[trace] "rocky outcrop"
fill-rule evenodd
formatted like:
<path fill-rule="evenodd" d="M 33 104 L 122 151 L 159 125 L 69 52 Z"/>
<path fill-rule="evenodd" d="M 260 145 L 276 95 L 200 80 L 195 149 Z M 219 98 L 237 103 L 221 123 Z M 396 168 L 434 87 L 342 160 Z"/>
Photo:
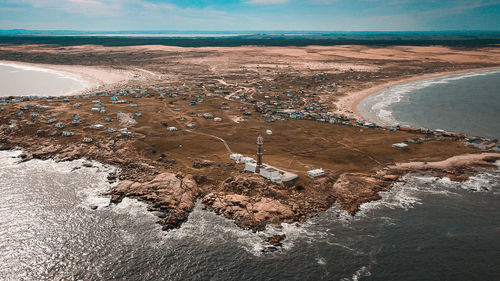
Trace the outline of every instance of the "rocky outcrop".
<path fill-rule="evenodd" d="M 179 227 L 187 218 L 194 207 L 199 191 L 198 187 L 192 176 L 183 176 L 170 173 L 163 173 L 158 175 L 152 180 L 148 182 L 142 182 L 124 181 L 117 185 L 110 193 L 112 197 L 111 203 L 119 203 L 125 197 L 135 198 L 149 204 L 149 211 L 155 211 L 162 219 L 160 223 L 165 231 L 166 230 Z"/>
<path fill-rule="evenodd" d="M 228 218 L 233 219 L 238 226 L 255 230 L 263 230 L 267 224 L 278 224 L 284 222 L 292 222 L 296 217 L 296 213 L 293 211 L 291 206 L 283 203 L 278 200 L 266 197 L 259 198 L 237 194 L 211 193 L 203 198 L 202 203 L 215 212 Z"/>
<path fill-rule="evenodd" d="M 347 174 L 342 174 L 333 186 L 337 197 L 337 202 L 342 209 L 353 215 L 359 210 L 360 205 L 364 203 L 381 199 L 379 192 L 388 190 L 393 181 L 397 180 L 399 176 L 379 177 L 360 174 L 353 174 L 349 173 Z"/>
<path fill-rule="evenodd" d="M 204 167 L 209 167 L 215 164 L 215 162 L 213 161 L 200 159 L 196 159 L 198 160 L 193 161 L 192 167 L 197 169 L 206 168 Z"/>

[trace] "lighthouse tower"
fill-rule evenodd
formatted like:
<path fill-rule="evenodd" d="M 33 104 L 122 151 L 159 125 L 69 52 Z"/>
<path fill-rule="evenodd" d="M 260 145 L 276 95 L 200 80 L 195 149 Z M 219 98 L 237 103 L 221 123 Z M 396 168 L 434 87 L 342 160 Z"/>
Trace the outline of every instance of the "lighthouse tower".
<path fill-rule="evenodd" d="M 257 153 L 257 160 L 256 173 L 260 173 L 260 169 L 262 168 L 262 153 L 263 139 L 260 135 L 257 139 L 258 150 Z"/>

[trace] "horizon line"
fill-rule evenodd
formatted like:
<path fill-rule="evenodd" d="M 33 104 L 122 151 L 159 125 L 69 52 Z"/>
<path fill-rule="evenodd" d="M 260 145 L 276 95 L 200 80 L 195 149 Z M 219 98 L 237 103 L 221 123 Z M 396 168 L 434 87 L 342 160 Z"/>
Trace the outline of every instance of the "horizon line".
<path fill-rule="evenodd" d="M 325 33 L 344 32 L 350 32 L 354 33 L 359 32 L 392 32 L 396 33 L 401 32 L 426 32 L 430 33 L 441 32 L 496 32 L 500 33 L 500 30 L 490 30 L 486 29 L 482 30 L 454 29 L 432 30 L 299 30 L 301 29 L 293 30 L 190 30 L 168 29 L 157 29 L 145 30 L 141 29 L 133 30 L 89 30 L 67 29 L 32 29 L 14 28 L 9 29 L 0 29 L 0 32 L 4 32 L 8 31 L 13 32 L 17 31 L 38 32 L 81 32 L 104 33 L 108 32 L 112 33 L 121 32 L 205 32 L 226 32 L 230 33 L 243 32 L 277 32 L 281 33 L 292 32 L 321 32 Z"/>

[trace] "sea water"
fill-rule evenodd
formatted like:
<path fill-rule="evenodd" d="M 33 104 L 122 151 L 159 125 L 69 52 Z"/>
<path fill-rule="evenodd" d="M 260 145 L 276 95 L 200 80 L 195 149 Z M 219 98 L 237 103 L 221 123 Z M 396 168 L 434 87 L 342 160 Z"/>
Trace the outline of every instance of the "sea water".
<path fill-rule="evenodd" d="M 0 63 L 0 96 L 55 96 L 72 94 L 85 89 L 91 86 L 89 82 L 85 81 L 81 76 L 63 71 L 57 71 L 49 69 L 13 63 Z"/>
<path fill-rule="evenodd" d="M 464 183 L 456 183 L 447 179 L 410 175 L 404 183 L 396 183 L 390 191 L 381 193 L 381 200 L 362 205 L 360 213 L 352 217 L 335 206 L 300 225 L 284 224 L 256 233 L 238 228 L 232 221 L 205 210 L 198 204 L 185 223 L 178 229 L 164 232 L 144 203 L 125 198 L 121 204 L 110 205 L 108 196 L 102 195 L 114 185 L 107 182 L 107 174 L 116 168 L 93 163 L 93 167 L 87 167 L 85 160 L 57 163 L 51 160 L 21 162 L 20 151 L 0 151 L 0 280 L 498 280 L 500 273 L 498 262 L 500 258 L 500 169 L 484 170 Z M 266 252 L 265 237 L 279 233 L 287 234 L 283 247 L 273 252 Z"/>
<path fill-rule="evenodd" d="M 360 113 L 369 120 L 384 125 L 405 125 L 418 128 L 439 129 L 456 132 L 463 132 L 473 136 L 481 136 L 493 138 L 500 138 L 500 69 L 496 69 L 436 77 L 408 83 L 385 89 L 361 101 L 358 106 Z"/>

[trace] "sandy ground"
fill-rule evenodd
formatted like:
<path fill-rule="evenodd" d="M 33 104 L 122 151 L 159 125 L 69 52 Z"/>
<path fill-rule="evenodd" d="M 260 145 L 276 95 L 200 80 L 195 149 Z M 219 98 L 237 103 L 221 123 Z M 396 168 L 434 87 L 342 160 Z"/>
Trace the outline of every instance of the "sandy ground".
<path fill-rule="evenodd" d="M 364 98 L 385 88 L 408 82 L 444 75 L 498 67 L 500 63 L 500 48 L 491 47 L 473 48 L 455 48 L 440 46 L 368 46 L 355 45 L 335 46 L 280 47 L 243 46 L 239 47 L 180 47 L 155 45 L 119 47 L 108 47 L 96 45 L 70 46 L 62 48 L 46 45 L 0 45 L 0 56 L 7 60 L 19 60 L 27 62 L 54 63 L 54 65 L 40 64 L 34 65 L 75 73 L 92 82 L 95 86 L 108 89 L 122 84 L 150 86 L 158 82 L 187 83 L 194 81 L 217 82 L 216 87 L 223 88 L 229 92 L 228 99 L 237 93 L 247 94 L 250 98 L 257 98 L 252 94 L 257 85 L 274 84 L 281 84 L 280 89 L 286 89 L 293 92 L 303 88 L 308 92 L 318 94 L 318 99 L 322 104 L 330 106 L 337 113 L 362 119 L 356 105 Z M 335 92 L 326 92 L 327 88 L 335 88 Z M 321 86 L 323 90 L 314 90 Z"/>
<path fill-rule="evenodd" d="M 159 75 L 150 71 L 137 68 L 128 70 L 128 69 L 125 70 L 108 67 L 100 67 L 77 65 L 65 65 L 49 64 L 29 63 L 13 61 L 0 60 L 0 63 L 22 65 L 53 70 L 60 72 L 70 73 L 87 82 L 90 86 L 78 92 L 71 94 L 79 94 L 99 90 L 101 91 L 113 89 L 123 86 L 132 81 L 141 82 L 146 82 L 159 77 Z"/>
<path fill-rule="evenodd" d="M 363 120 L 365 119 L 358 109 L 358 104 L 364 99 L 373 94 L 375 94 L 387 88 L 420 80 L 437 77 L 470 72 L 492 69 L 498 69 L 496 68 L 474 68 L 472 69 L 455 71 L 451 71 L 419 75 L 409 78 L 391 81 L 383 84 L 378 85 L 356 92 L 348 93 L 344 96 L 340 97 L 336 103 L 338 108 L 335 113 L 354 117 L 357 119 Z"/>
<path fill-rule="evenodd" d="M 484 159 L 490 157 L 500 157 L 500 153 L 483 153 L 479 154 L 467 154 L 455 156 L 449 158 L 442 161 L 432 162 L 417 162 L 399 163 L 393 166 L 388 166 L 389 169 L 393 168 L 400 169 L 447 169 L 459 166 L 469 165 L 477 163 L 484 163 Z"/>

